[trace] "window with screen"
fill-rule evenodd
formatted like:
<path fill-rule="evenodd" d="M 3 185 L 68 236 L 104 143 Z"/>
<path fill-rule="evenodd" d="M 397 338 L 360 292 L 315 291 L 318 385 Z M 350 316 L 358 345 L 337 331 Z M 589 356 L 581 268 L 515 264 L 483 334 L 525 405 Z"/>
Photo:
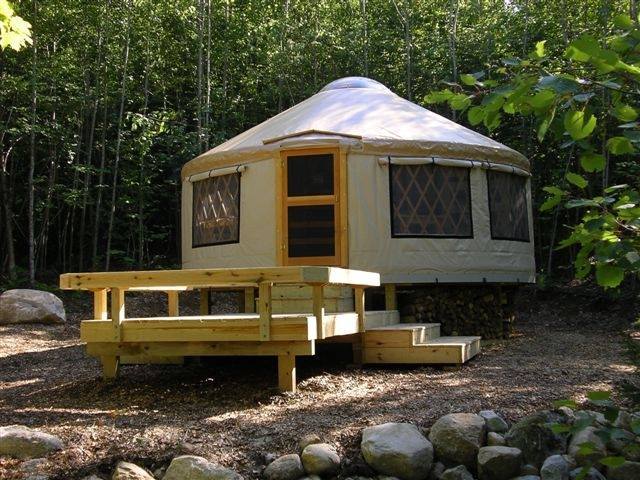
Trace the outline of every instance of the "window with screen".
<path fill-rule="evenodd" d="M 391 215 L 392 237 L 448 237 L 471 238 L 473 234 L 471 207 L 469 168 L 449 167 L 431 164 L 406 165 L 390 164 Z"/>
<path fill-rule="evenodd" d="M 529 242 L 529 232 L 527 198 L 527 177 L 496 171 L 487 171 L 491 230 L 492 239 L 524 241 Z"/>
<path fill-rule="evenodd" d="M 192 247 L 198 247 L 239 242 L 240 210 L 240 172 L 208 178 L 193 183 L 193 211 L 192 234 Z"/>

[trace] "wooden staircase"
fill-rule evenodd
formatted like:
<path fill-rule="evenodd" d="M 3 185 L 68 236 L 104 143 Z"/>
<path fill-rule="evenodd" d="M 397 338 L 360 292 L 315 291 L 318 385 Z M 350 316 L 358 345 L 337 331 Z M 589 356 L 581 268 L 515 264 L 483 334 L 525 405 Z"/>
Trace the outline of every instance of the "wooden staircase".
<path fill-rule="evenodd" d="M 440 324 L 436 323 L 425 324 L 421 323 L 406 324 L 396 323 L 380 326 L 367 327 L 364 333 L 363 346 L 363 363 L 368 364 L 431 364 L 460 365 L 465 363 L 480 352 L 481 347 L 480 343 L 481 337 L 477 336 L 440 336 Z"/>

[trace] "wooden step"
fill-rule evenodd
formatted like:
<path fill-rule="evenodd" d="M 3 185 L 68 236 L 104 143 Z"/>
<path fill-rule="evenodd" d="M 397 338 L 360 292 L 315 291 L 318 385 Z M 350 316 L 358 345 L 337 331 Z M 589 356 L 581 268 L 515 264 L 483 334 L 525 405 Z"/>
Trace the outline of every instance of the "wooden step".
<path fill-rule="evenodd" d="M 365 343 L 363 355 L 363 363 L 374 364 L 432 364 L 459 365 L 463 364 L 479 353 L 481 348 L 481 337 L 475 336 L 457 336 L 453 337 L 440 337 L 416 344 L 401 346 L 375 346 Z"/>
<path fill-rule="evenodd" d="M 365 332 L 365 345 L 376 347 L 407 347 L 423 343 L 429 340 L 434 339 L 440 336 L 440 324 L 436 323 L 420 323 L 402 324 L 398 323 L 379 327 L 367 328 Z"/>

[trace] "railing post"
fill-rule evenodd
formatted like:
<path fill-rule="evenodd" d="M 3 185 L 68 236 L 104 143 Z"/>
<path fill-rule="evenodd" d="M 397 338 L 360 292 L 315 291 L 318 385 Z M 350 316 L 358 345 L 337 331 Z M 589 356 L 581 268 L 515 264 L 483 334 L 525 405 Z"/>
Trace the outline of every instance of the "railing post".
<path fill-rule="evenodd" d="M 244 290 L 244 307 L 245 313 L 255 313 L 255 294 L 254 287 L 246 287 Z"/>
<path fill-rule="evenodd" d="M 209 315 L 209 306 L 210 290 L 205 288 L 201 288 L 200 291 L 200 315 Z"/>
<path fill-rule="evenodd" d="M 363 287 L 357 287 L 354 289 L 355 301 L 355 309 L 358 316 L 358 329 L 360 333 L 365 332 L 365 291 Z"/>
<path fill-rule="evenodd" d="M 278 382 L 280 391 L 287 392 L 296 392 L 296 376 L 295 355 L 288 354 L 278 355 Z"/>
<path fill-rule="evenodd" d="M 116 342 L 120 342 L 122 339 L 121 324 L 125 317 L 125 290 L 121 288 L 111 288 L 111 303 L 110 307 L 112 325 L 114 333 L 114 338 Z M 110 355 L 108 356 L 102 356 L 101 360 L 103 368 L 103 375 L 104 379 L 112 379 L 117 377 L 119 368 L 120 358 L 114 355 Z"/>
<path fill-rule="evenodd" d="M 168 298 L 168 317 L 179 317 L 179 300 L 178 291 L 166 291 Z"/>
<path fill-rule="evenodd" d="M 323 285 L 313 285 L 313 314 L 316 318 L 317 334 L 317 339 L 325 339 L 324 322 L 324 312 L 325 314 L 324 304 Z"/>
<path fill-rule="evenodd" d="M 93 319 L 98 320 L 107 320 L 108 318 L 107 293 L 107 289 L 93 290 L 93 302 L 94 314 Z"/>
<path fill-rule="evenodd" d="M 260 341 L 266 341 L 270 340 L 270 325 L 272 313 L 272 301 L 271 294 L 272 286 L 271 282 L 261 282 L 259 285 L 259 297 L 258 302 L 260 319 L 259 320 L 259 325 Z"/>
<path fill-rule="evenodd" d="M 384 286 L 385 290 L 385 310 L 397 310 L 397 299 L 396 288 L 395 284 L 387 284 Z"/>

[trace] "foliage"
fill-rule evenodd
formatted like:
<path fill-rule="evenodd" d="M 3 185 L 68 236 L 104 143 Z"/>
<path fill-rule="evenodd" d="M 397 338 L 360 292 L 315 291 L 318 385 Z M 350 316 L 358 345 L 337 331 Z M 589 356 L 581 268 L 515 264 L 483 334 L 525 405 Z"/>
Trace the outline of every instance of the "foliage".
<path fill-rule="evenodd" d="M 594 413 L 585 411 L 573 421 L 551 424 L 551 429 L 557 434 L 574 435 L 588 427 L 595 427 L 595 433 L 607 447 L 622 440 L 624 455 L 636 458 L 640 453 L 640 419 L 634 416 L 629 419 L 630 432 L 623 428 L 618 420 L 622 412 L 611 400 L 611 393 L 607 391 L 592 391 L 587 394 L 589 403 L 603 410 L 604 422 L 600 421 Z M 582 467 L 575 480 L 581 480 L 587 477 L 589 470 L 593 467 L 618 467 L 624 464 L 627 460 L 619 451 L 612 454 L 602 455 L 593 443 L 585 442 L 578 445 L 580 455 L 589 459 Z M 554 402 L 555 408 L 564 407 L 575 409 L 579 406 L 572 400 L 561 400 Z M 621 415 L 628 415 L 625 411 Z"/>
<path fill-rule="evenodd" d="M 16 14 L 12 7 L 7 0 L 0 0 L 0 50 L 4 50 L 5 48 L 9 47 L 17 51 L 21 49 L 25 46 L 32 43 L 31 34 L 31 24 L 27 22 L 22 18 Z"/>
<path fill-rule="evenodd" d="M 466 113 L 468 121 L 473 125 L 483 124 L 491 133 L 503 124 L 513 122 L 513 117 L 532 118 L 539 143 L 550 143 L 567 152 L 568 160 L 556 185 L 544 187 L 547 197 L 540 207 L 540 213 L 556 208 L 574 209 L 580 212 L 573 220 L 570 235 L 558 245 L 563 248 L 575 245 L 579 247 L 574 261 L 576 277 L 584 278 L 594 270 L 597 283 L 606 288 L 618 287 L 626 274 L 637 274 L 640 270 L 640 184 L 637 174 L 637 156 L 640 145 L 640 123 L 637 102 L 640 95 L 640 29 L 637 22 L 624 13 L 613 17 L 613 33 L 599 39 L 590 34 L 583 34 L 572 41 L 561 51 L 549 51 L 544 40 L 538 41 L 530 54 L 524 59 L 504 59 L 498 68 L 460 76 L 460 82 L 425 96 L 426 103 L 447 103 L 453 109 Z M 610 180 L 616 169 L 627 170 L 629 182 L 611 185 Z"/>

